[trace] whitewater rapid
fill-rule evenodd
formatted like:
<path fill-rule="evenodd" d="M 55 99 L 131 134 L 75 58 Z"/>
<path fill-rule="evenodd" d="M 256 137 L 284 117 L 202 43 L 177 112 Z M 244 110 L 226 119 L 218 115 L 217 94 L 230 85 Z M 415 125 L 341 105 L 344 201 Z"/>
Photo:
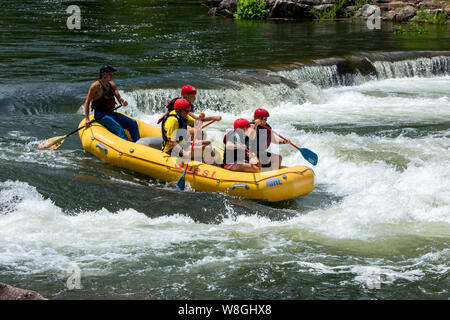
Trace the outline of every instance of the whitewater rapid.
<path fill-rule="evenodd" d="M 211 290 L 219 290 L 226 297 L 219 280 L 250 262 L 277 260 L 276 268 L 300 274 L 328 276 L 342 275 L 341 285 L 367 284 L 374 273 L 384 275 L 382 282 L 388 286 L 402 281 L 415 282 L 426 281 L 427 276 L 442 277 L 449 272 L 448 261 L 450 254 L 447 244 L 450 238 L 450 75 L 408 77 L 370 79 L 350 85 L 321 86 L 310 82 L 301 82 L 284 100 L 279 97 L 289 90 L 282 84 L 246 86 L 242 89 L 213 90 L 199 90 L 197 107 L 208 114 L 221 114 L 224 120 L 210 126 L 207 131 L 210 139 L 220 146 L 223 135 L 237 117 L 250 118 L 255 107 L 265 107 L 270 113 L 269 121 L 274 130 L 301 146 L 309 148 L 319 155 L 319 163 L 315 168 L 317 187 L 313 194 L 295 200 L 296 206 L 268 207 L 223 195 L 215 198 L 216 211 L 204 208 L 205 214 L 215 214 L 221 217 L 214 223 L 198 222 L 189 210 L 178 207 L 170 214 L 156 216 L 132 207 L 116 210 L 99 207 L 93 210 L 66 210 L 29 183 L 13 179 L 0 182 L 0 263 L 3 267 L 2 275 L 61 274 L 73 263 L 83 270 L 85 276 L 104 277 L 115 275 L 126 264 L 140 276 L 155 272 L 161 279 L 151 278 L 158 283 L 170 273 L 184 291 L 190 284 L 181 280 L 186 274 L 197 274 L 198 270 L 209 270 L 211 277 L 205 276 Z M 35 150 L 39 140 L 18 130 L 9 133 L 13 146 L 0 141 L 1 160 L 38 164 L 54 170 L 80 166 L 84 161 L 93 161 L 92 157 L 79 150 L 63 150 L 59 152 L 39 152 Z M 131 105 L 122 111 L 154 124 L 163 111 L 163 103 L 153 106 L 156 100 L 178 95 L 176 90 L 141 89 L 122 93 Z M 279 147 L 285 165 L 308 164 L 295 149 L 287 145 Z M 125 188 L 130 184 L 142 185 L 141 180 L 123 179 L 116 173 L 112 178 L 102 178 Z M 172 187 L 149 181 L 149 187 L 171 193 Z M 221 97 L 222 108 L 204 107 L 211 100 L 217 104 Z M 152 293 L 171 296 L 161 287 Z M 303 201 L 315 203 L 301 209 Z M 345 261 L 340 260 L 335 251 L 346 256 Z M 281 219 L 273 219 L 267 215 L 268 211 Z M 202 202 L 200 194 L 195 201 Z M 433 244 L 432 251 L 425 249 Z"/>

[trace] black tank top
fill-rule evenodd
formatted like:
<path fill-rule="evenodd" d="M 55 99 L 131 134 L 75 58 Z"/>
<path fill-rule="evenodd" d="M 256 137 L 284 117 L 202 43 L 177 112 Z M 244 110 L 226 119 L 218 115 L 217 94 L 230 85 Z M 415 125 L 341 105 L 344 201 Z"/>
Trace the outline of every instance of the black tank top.
<path fill-rule="evenodd" d="M 114 108 L 115 104 L 114 90 L 113 89 L 111 83 L 108 82 L 109 88 L 108 90 L 106 89 L 100 80 L 99 81 L 99 82 L 102 88 L 103 94 L 101 97 L 96 100 L 92 102 L 92 109 L 98 112 L 106 112 L 110 111 Z"/>

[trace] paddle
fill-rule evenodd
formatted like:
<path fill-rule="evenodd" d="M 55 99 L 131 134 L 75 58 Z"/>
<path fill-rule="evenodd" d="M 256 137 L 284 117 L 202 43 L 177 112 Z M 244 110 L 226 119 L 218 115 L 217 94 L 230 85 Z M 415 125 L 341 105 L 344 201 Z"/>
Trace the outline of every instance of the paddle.
<path fill-rule="evenodd" d="M 48 139 L 44 141 L 38 146 L 38 150 L 54 150 L 60 147 L 66 138 L 84 128 L 86 127 L 84 126 L 81 127 L 69 133 L 64 136 L 58 136 Z M 113 112 L 122 106 L 123 105 L 119 105 L 104 115 L 99 119 L 95 119 L 90 122 L 91 123 L 95 122 L 102 119 L 105 116 Z"/>
<path fill-rule="evenodd" d="M 177 188 L 182 191 L 184 191 L 185 187 L 185 177 L 187 170 L 189 162 L 189 159 L 188 159 L 182 176 L 177 183 Z M 200 120 L 197 126 L 191 146 L 190 151 L 191 155 L 193 150 L 193 149 L 196 138 L 201 126 L 202 122 L 201 120 Z"/>
<path fill-rule="evenodd" d="M 314 165 L 316 165 L 318 161 L 318 156 L 312 151 L 306 148 L 300 148 L 295 145 L 291 142 L 290 141 L 289 142 L 291 145 L 299 150 L 304 158 L 309 162 Z M 285 138 L 280 135 L 265 125 L 260 124 L 262 125 L 262 126 L 281 138 L 285 141 L 288 141 L 288 139 Z"/>
<path fill-rule="evenodd" d="M 203 125 L 201 129 L 203 129 L 216 121 L 217 120 L 213 120 L 207 123 L 208 124 Z"/>

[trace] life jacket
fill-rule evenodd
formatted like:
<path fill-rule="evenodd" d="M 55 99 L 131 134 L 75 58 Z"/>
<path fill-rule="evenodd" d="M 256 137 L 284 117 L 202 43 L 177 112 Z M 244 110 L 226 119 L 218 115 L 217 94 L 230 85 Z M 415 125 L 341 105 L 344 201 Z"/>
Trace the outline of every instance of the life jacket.
<path fill-rule="evenodd" d="M 269 147 L 271 143 L 272 137 L 272 132 L 269 130 L 260 125 L 257 128 L 256 136 L 257 150 L 257 155 L 259 155 L 260 151 L 266 151 Z M 266 139 L 264 147 L 260 150 L 260 137 L 261 139 L 263 135 L 260 135 L 260 130 L 265 130 L 266 132 Z M 266 123 L 265 127 L 266 125 L 270 130 L 271 128 L 271 126 L 270 125 Z"/>
<path fill-rule="evenodd" d="M 91 106 L 92 110 L 96 111 L 97 112 L 108 112 L 114 109 L 115 105 L 115 100 L 114 91 L 110 82 L 108 82 L 109 86 L 109 87 L 108 91 L 104 86 L 100 80 L 99 80 L 103 93 L 101 97 L 94 101 L 93 101 Z"/>
<path fill-rule="evenodd" d="M 238 149 L 233 150 L 233 159 L 229 159 L 230 154 L 228 153 L 230 152 L 227 153 L 226 145 L 227 141 L 230 137 L 229 135 L 233 133 L 237 134 L 235 130 L 230 130 L 224 135 L 223 142 L 225 146 L 224 145 L 223 157 L 224 161 L 223 162 L 222 167 L 230 163 L 234 163 L 238 161 Z M 249 146 L 249 138 L 245 135 L 244 143 L 248 150 Z M 249 162 L 249 156 L 247 152 L 245 152 L 245 162 Z M 243 151 L 239 151 L 240 154 Z M 233 143 L 235 143 L 236 144 L 234 140 Z"/>
<path fill-rule="evenodd" d="M 177 100 L 181 98 L 182 97 L 177 97 L 173 99 L 166 105 L 166 108 L 167 110 L 159 120 L 158 118 L 157 124 L 161 123 L 165 116 L 173 110 L 174 110 L 174 105 Z M 193 112 L 194 108 L 194 107 L 191 103 L 191 108 L 190 112 Z"/>
<path fill-rule="evenodd" d="M 162 149 L 163 151 L 169 139 L 167 136 L 167 133 L 164 127 L 165 123 L 169 117 L 175 117 L 178 121 L 178 129 L 182 129 L 187 130 L 187 122 L 181 117 L 177 115 L 179 114 L 170 114 L 168 111 L 167 113 L 164 117 L 163 115 L 161 126 L 163 142 L 162 145 Z M 180 134 L 177 132 L 176 140 L 177 142 L 182 141 L 185 137 L 184 135 Z"/>

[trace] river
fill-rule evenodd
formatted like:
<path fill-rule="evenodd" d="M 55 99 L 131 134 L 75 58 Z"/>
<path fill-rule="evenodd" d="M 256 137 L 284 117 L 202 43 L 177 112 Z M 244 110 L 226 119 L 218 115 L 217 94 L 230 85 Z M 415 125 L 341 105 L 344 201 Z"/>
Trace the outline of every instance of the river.
<path fill-rule="evenodd" d="M 383 23 L 381 30 L 369 30 L 363 21 L 305 22 L 288 21 L 244 22 L 206 15 L 208 9 L 198 1 L 35 1 L 3 1 L 0 23 L 0 282 L 35 290 L 50 299 L 449 299 L 450 279 L 450 26 L 428 27 L 426 34 L 394 36 L 391 25 Z M 106 164 L 83 150 L 77 134 L 69 137 L 57 151 L 38 151 L 40 141 L 73 131 L 83 117 L 83 101 L 102 64 L 110 64 L 119 70 L 113 78 L 129 105 L 121 111 L 154 125 L 168 103 L 186 83 L 198 88 L 196 110 L 222 115 L 223 120 L 208 127 L 208 135 L 215 144 L 221 145 L 222 137 L 237 117 L 250 118 L 255 107 L 265 107 L 271 114 L 269 121 L 275 131 L 318 154 L 320 162 L 314 168 L 317 184 L 313 193 L 288 201 L 269 204 L 214 193 L 180 192 L 172 185 Z M 309 165 L 297 150 L 287 145 L 281 147 L 284 165 Z M 68 30 L 66 8 L 75 2 L 81 9 L 81 30 Z"/>

